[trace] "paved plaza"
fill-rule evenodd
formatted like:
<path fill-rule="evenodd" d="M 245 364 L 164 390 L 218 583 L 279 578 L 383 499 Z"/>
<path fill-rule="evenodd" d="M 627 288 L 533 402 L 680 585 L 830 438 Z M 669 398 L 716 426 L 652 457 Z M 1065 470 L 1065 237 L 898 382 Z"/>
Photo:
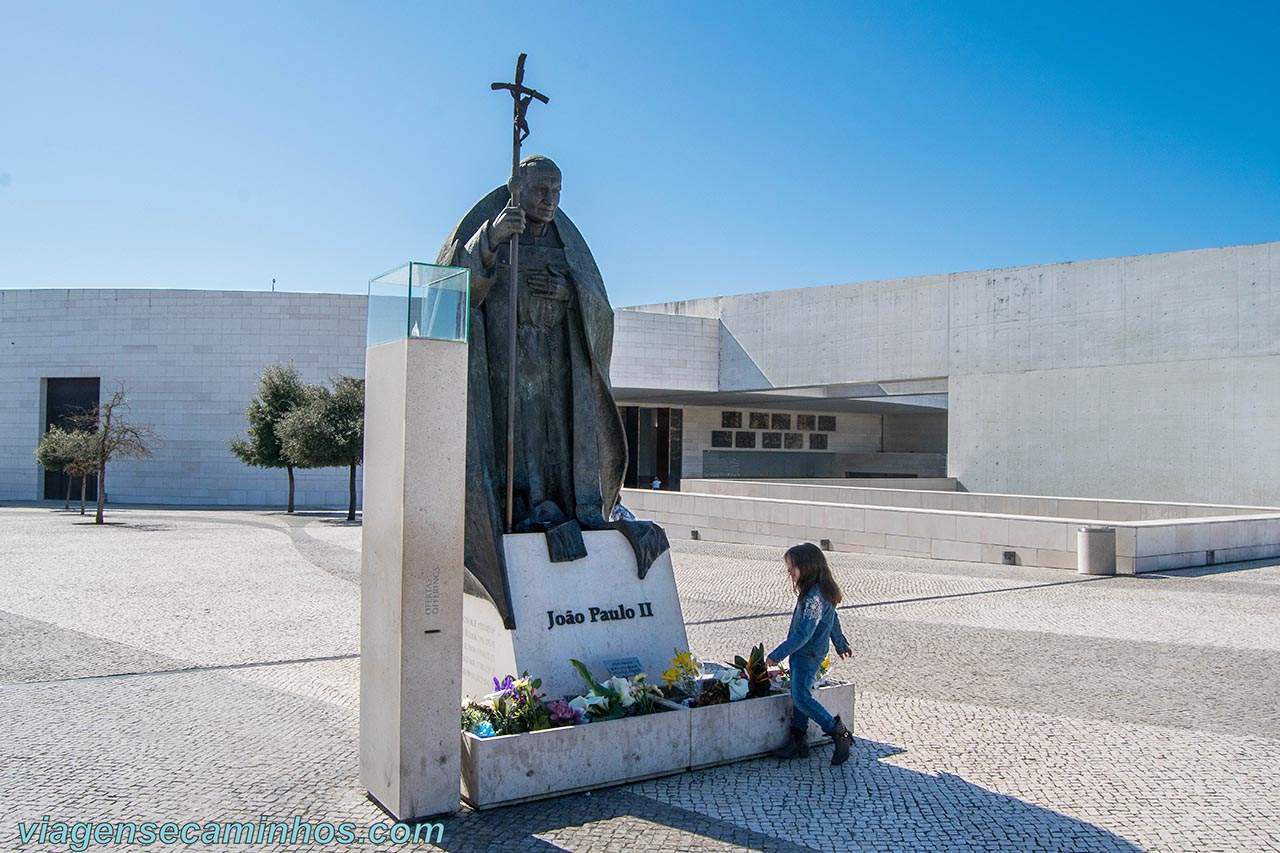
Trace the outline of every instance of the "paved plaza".
<path fill-rule="evenodd" d="M 761 760 L 444 820 L 446 851 L 1057 851 L 1280 851 L 1280 560 L 1134 577 L 1090 578 L 1059 570 L 839 554 L 831 561 L 847 598 L 841 616 L 856 653 L 833 670 L 858 685 L 854 757 L 841 769 L 828 766 L 829 746 L 806 761 Z M 110 509 L 104 528 L 50 505 L 0 505 L 0 850 L 56 849 L 17 841 L 21 821 L 256 821 L 261 818 L 374 824 L 385 819 L 357 784 L 359 529 L 336 514 Z M 778 549 L 677 541 L 673 557 L 692 646 L 704 658 L 723 658 L 783 638 L 793 601 Z M 231 849 L 406 850 L 428 845 L 275 845 Z"/>

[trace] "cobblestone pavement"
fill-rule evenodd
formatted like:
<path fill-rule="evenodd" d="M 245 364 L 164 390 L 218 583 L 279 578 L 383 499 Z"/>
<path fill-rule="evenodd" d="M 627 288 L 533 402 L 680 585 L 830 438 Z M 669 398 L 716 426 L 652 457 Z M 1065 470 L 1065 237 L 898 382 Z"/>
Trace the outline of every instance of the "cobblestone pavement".
<path fill-rule="evenodd" d="M 803 762 L 762 760 L 446 820 L 441 849 L 452 851 L 1164 851 L 1280 851 L 1280 561 L 1126 578 L 1092 579 L 1054 570 L 854 555 L 831 555 L 847 600 L 841 617 L 857 653 L 834 672 L 859 683 L 854 757 L 842 769 L 828 766 L 829 747 Z M 356 783 L 359 527 L 327 514 L 113 509 L 104 528 L 47 506 L 0 506 L 0 850 L 54 850 L 17 842 L 18 821 L 268 820 L 354 821 L 362 828 L 384 819 Z M 691 644 L 705 657 L 722 657 L 782 638 L 791 604 L 779 549 L 677 541 L 673 550 Z M 422 845 L 274 845 L 230 849 L 423 850 Z"/>

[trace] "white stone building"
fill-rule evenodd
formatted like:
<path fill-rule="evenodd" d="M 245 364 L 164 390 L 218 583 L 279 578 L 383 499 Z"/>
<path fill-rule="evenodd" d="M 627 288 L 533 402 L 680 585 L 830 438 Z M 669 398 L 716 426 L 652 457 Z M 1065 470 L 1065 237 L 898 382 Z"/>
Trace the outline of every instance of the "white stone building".
<path fill-rule="evenodd" d="M 1280 242 L 1257 245 L 718 297 L 618 310 L 612 380 L 632 438 L 632 484 L 699 476 L 775 477 L 950 476 L 970 491 L 1267 505 L 1279 503 L 1280 345 Z M 283 503 L 285 474 L 246 468 L 227 452 L 227 442 L 245 429 L 244 411 L 263 366 L 276 361 L 295 363 L 309 382 L 364 371 L 365 301 L 363 296 L 249 292 L 85 289 L 0 291 L 0 500 L 39 500 L 47 487 L 31 453 L 59 400 L 95 387 L 63 380 L 98 379 L 98 394 L 123 384 L 129 391 L 134 419 L 154 425 L 165 441 L 152 459 L 113 464 L 107 491 L 118 502 L 262 505 Z M 304 505 L 343 505 L 347 496 L 344 470 L 301 471 L 298 500 Z"/>

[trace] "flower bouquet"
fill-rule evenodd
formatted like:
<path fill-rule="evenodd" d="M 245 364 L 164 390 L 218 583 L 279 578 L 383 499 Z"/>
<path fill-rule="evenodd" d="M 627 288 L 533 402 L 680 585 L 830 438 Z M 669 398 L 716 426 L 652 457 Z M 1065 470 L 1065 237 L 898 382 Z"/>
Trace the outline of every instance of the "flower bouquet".
<path fill-rule="evenodd" d="M 614 676 L 601 683 L 593 677 L 585 664 L 577 660 L 570 661 L 590 688 L 586 693 L 568 701 L 568 707 L 580 713 L 584 722 L 594 722 L 653 713 L 661 709 L 657 702 L 663 697 L 657 688 L 647 683 L 645 673 L 640 673 L 631 678 Z"/>
<path fill-rule="evenodd" d="M 495 691 L 479 701 L 469 700 L 463 706 L 461 716 L 462 730 L 483 738 L 521 733 L 580 723 L 585 720 L 563 700 L 545 702 L 539 690 L 541 683 L 540 679 L 531 679 L 526 671 L 518 680 L 509 674 L 503 681 L 493 678 Z"/>
<path fill-rule="evenodd" d="M 671 666 L 661 675 L 666 687 L 665 695 L 670 699 L 678 701 L 696 698 L 700 692 L 703 664 L 689 651 L 681 652 L 677 649 L 673 649 L 674 655 L 671 661 Z"/>

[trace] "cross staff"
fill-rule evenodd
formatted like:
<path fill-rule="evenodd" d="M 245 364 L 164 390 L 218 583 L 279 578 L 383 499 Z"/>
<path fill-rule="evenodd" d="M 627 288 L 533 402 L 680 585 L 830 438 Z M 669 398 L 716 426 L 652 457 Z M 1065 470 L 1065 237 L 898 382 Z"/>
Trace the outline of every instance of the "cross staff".
<path fill-rule="evenodd" d="M 505 530 L 511 534 L 513 525 L 515 419 L 516 415 L 516 376 L 518 269 L 518 233 L 510 237 L 510 271 L 509 278 L 510 312 L 508 335 L 508 380 L 506 470 Z M 491 90 L 508 90 L 513 98 L 512 168 L 510 184 L 511 204 L 519 205 L 517 180 L 522 142 L 530 134 L 526 114 L 533 99 L 549 104 L 549 98 L 533 89 L 523 86 L 524 68 L 527 55 L 522 53 L 518 57 L 514 83 L 491 83 Z"/>

